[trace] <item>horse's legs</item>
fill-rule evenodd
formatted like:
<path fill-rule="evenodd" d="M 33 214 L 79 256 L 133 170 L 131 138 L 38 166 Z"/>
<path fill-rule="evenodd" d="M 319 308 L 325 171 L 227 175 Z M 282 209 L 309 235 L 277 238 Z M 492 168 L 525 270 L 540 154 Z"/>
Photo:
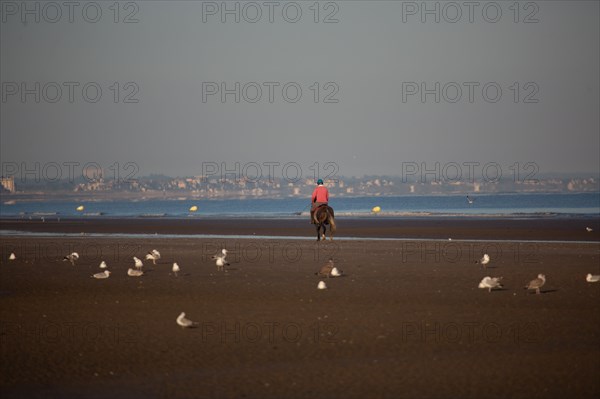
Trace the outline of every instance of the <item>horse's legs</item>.
<path fill-rule="evenodd" d="M 320 241 L 320 230 L 321 226 L 320 224 L 316 224 L 317 241 Z"/>

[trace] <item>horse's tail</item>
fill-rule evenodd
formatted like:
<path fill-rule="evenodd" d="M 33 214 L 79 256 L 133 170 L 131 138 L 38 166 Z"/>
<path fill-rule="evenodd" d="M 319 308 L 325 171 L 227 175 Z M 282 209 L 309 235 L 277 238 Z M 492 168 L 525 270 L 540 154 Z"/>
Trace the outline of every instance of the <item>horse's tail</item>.
<path fill-rule="evenodd" d="M 334 218 L 333 213 L 329 213 L 329 221 L 331 232 L 331 234 L 334 234 L 336 231 L 336 226 Z"/>

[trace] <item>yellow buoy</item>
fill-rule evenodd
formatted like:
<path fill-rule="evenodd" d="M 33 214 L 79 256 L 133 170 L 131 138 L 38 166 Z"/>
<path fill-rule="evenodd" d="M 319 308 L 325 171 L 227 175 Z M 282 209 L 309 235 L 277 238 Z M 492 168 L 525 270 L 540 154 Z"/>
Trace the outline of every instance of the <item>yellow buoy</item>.
<path fill-rule="evenodd" d="M 382 209 L 378 206 L 376 206 L 372 208 L 372 212 L 375 213 L 379 213 L 381 210 Z"/>
<path fill-rule="evenodd" d="M 84 206 L 82 205 L 79 206 L 75 209 L 78 211 L 82 211 L 84 210 Z"/>
<path fill-rule="evenodd" d="M 196 212 L 198 209 L 199 208 L 195 205 L 194 205 L 190 207 L 189 210 L 191 212 Z"/>

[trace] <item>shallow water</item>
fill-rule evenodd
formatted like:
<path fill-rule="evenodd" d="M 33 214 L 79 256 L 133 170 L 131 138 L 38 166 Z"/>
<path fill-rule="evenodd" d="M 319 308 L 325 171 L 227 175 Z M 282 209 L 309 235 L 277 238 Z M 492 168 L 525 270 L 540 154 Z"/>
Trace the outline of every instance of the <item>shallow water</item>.
<path fill-rule="evenodd" d="M 336 216 L 355 217 L 416 217 L 439 216 L 471 217 L 476 216 L 511 217 L 534 217 L 592 215 L 600 215 L 600 193 L 579 193 L 577 194 L 504 194 L 471 196 L 476 199 L 471 205 L 463 195 L 438 196 L 353 197 L 341 197 L 331 199 L 330 204 L 336 211 Z M 199 199 L 171 200 L 129 200 L 72 202 L 68 201 L 17 201 L 13 204 L 0 203 L 0 217 L 21 218 L 43 218 L 47 219 L 77 217 L 102 218 L 127 217 L 178 218 L 238 218 L 242 217 L 263 218 L 302 218 L 307 216 L 309 200 L 301 198 L 286 198 L 284 199 L 234 199 L 212 200 Z M 371 210 L 378 205 L 382 210 L 375 215 Z M 197 206 L 199 211 L 193 212 L 188 210 L 193 206 Z M 81 204 L 85 207 L 83 211 L 76 211 Z"/>

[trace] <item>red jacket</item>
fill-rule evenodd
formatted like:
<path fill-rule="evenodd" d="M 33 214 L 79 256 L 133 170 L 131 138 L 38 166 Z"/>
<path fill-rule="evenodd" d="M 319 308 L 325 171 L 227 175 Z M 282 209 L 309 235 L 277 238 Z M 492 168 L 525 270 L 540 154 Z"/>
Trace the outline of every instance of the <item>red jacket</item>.
<path fill-rule="evenodd" d="M 318 185 L 313 192 L 312 197 L 312 203 L 317 202 L 328 203 L 328 191 L 326 187 L 322 185 Z"/>

